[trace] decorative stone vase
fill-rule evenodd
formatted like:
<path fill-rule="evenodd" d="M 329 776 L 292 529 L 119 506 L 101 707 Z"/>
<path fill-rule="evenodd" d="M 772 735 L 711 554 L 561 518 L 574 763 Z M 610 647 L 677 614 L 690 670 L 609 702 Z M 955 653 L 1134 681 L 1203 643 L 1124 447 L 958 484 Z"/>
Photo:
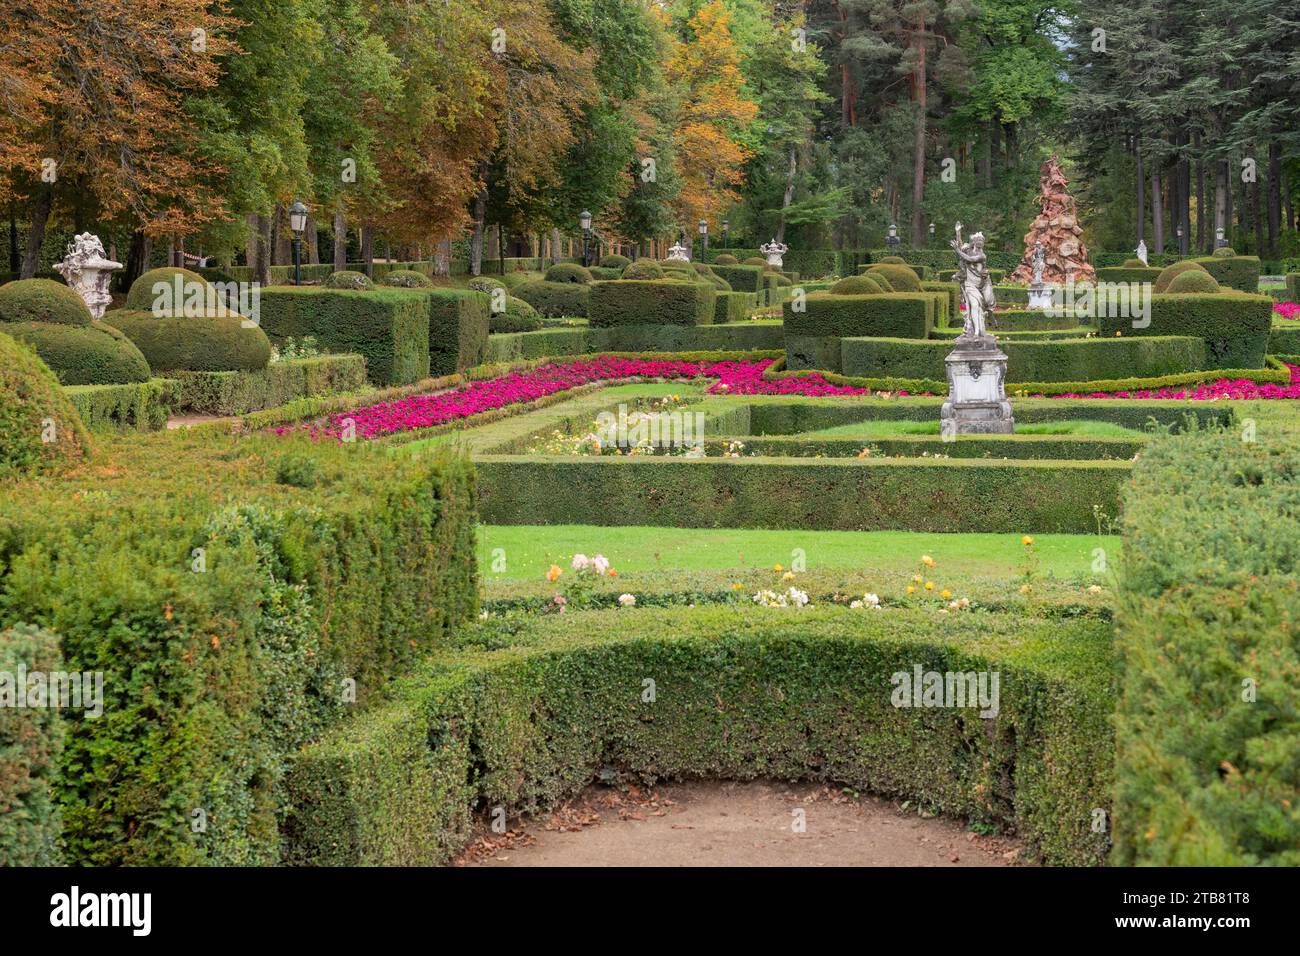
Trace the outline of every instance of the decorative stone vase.
<path fill-rule="evenodd" d="M 1014 418 L 1004 390 L 1008 358 L 998 347 L 993 336 L 962 336 L 956 340 L 954 349 L 945 360 L 950 395 L 942 406 L 940 435 L 945 438 L 965 434 L 1012 434 L 1014 429 Z"/>
<path fill-rule="evenodd" d="M 671 261 L 690 262 L 690 250 L 680 242 L 671 246 L 667 257 L 667 261 Z"/>
<path fill-rule="evenodd" d="M 767 264 L 777 269 L 783 268 L 783 257 L 785 253 L 789 251 L 788 245 L 779 242 L 773 238 L 771 242 L 763 245 L 759 247 L 759 251 L 766 257 Z"/>
<path fill-rule="evenodd" d="M 108 289 L 112 273 L 124 266 L 120 263 L 107 259 L 102 243 L 97 236 L 87 232 L 75 236 L 63 261 L 53 267 L 87 304 L 94 320 L 101 320 L 111 300 Z"/>

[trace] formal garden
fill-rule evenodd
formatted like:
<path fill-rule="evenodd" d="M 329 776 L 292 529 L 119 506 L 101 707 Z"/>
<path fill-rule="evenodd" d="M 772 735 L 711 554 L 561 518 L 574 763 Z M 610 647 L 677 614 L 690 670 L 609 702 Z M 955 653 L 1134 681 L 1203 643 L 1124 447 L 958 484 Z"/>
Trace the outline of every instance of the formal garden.
<path fill-rule="evenodd" d="M 0 106 L 11 272 L 0 281 L 0 865 L 460 866 L 524 851 L 527 833 L 593 791 L 629 801 L 684 781 L 774 781 L 884 799 L 897 817 L 952 824 L 1025 865 L 1098 867 L 1300 865 L 1300 588 L 1300 238 L 1292 208 L 1300 162 L 1289 48 L 1297 27 L 1279 20 L 1267 44 L 1243 26 L 1212 56 L 1171 4 L 926 5 L 914 32 L 893 4 L 614 1 L 431 5 L 407 15 L 345 0 L 324 4 L 312 37 L 348 58 L 278 68 L 261 44 L 316 8 L 289 1 L 278 14 L 160 0 L 141 16 L 190 43 L 190 16 L 208 44 L 191 55 L 120 37 L 100 47 L 70 42 L 94 11 L 61 2 L 26 57 L 0 44 L 28 100 Z M 1096 46 L 1094 24 L 1111 24 L 1111 50 L 1144 51 L 1151 23 L 1182 72 L 1158 80 Z M 1041 82 L 1013 96 L 993 80 L 1014 69 Z"/>

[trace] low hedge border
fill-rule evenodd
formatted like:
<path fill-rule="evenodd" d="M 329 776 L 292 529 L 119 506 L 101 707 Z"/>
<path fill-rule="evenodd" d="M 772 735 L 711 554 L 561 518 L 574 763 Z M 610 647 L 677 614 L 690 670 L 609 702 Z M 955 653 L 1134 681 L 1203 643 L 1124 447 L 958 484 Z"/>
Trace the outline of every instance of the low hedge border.
<path fill-rule="evenodd" d="M 1052 622 L 998 614 L 960 620 L 901 610 L 868 615 L 830 607 L 788 612 L 757 608 L 671 608 L 591 612 L 531 620 L 507 636 L 488 624 L 462 637 L 463 652 L 440 657 L 404 684 L 395 700 L 304 751 L 289 777 L 288 862 L 305 865 L 406 865 L 446 863 L 470 841 L 475 811 L 503 807 L 508 816 L 546 810 L 575 794 L 609 764 L 648 780 L 692 778 L 816 780 L 912 800 L 925 807 L 1017 831 L 1032 856 L 1056 864 L 1095 865 L 1104 860 L 1109 840 L 1090 826 L 1096 807 L 1108 808 L 1112 756 L 1109 627 L 1097 621 Z M 923 671 L 999 673 L 999 715 L 986 721 L 968 709 L 894 707 L 891 676 Z M 642 700 L 647 675 L 659 686 L 654 701 Z"/>
<path fill-rule="evenodd" d="M 996 334 L 1004 332 L 1031 331 L 1058 331 L 1091 326 L 1091 319 L 1068 314 L 1054 315 L 1045 311 L 1022 309 L 1006 309 L 988 314 L 987 319 L 989 330 Z M 956 328 L 960 328 L 963 318 L 959 312 Z"/>
<path fill-rule="evenodd" d="M 1102 460 L 1130 460 L 1146 445 L 1146 439 L 1087 436 L 1025 434 L 1012 437 L 989 435 L 962 435 L 951 441 L 928 435 L 907 435 L 859 438 L 820 438 L 809 436 L 738 436 L 706 439 L 706 455 L 721 455 L 727 453 L 729 441 L 743 439 L 745 455 L 764 457 L 816 457 L 839 458 L 856 457 L 864 448 L 871 447 L 873 456 L 900 457 L 919 457 L 925 455 L 942 455 L 951 458 Z"/>
<path fill-rule="evenodd" d="M 1269 354 L 1278 355 L 1291 355 L 1300 354 L 1300 322 L 1293 322 L 1285 326 L 1275 325 L 1270 329 L 1267 350 Z"/>
<path fill-rule="evenodd" d="M 1118 333 L 1124 336 L 1195 336 L 1206 341 L 1208 359 L 1212 367 L 1228 369 L 1262 368 L 1268 347 L 1273 314 L 1272 301 L 1268 296 L 1233 293 L 1210 294 L 1153 294 L 1150 298 L 1150 322 L 1143 327 L 1135 327 L 1133 318 L 1100 316 L 1097 324 L 1101 335 L 1108 337 Z"/>
<path fill-rule="evenodd" d="M 1096 530 L 1095 508 L 1116 515 L 1119 487 L 1128 477 L 1127 462 L 1003 462 L 983 461 L 786 459 L 645 457 L 483 456 L 476 459 L 482 521 L 491 524 L 661 525 L 678 527 L 803 528 L 822 530 L 903 530 L 937 532 L 1037 532 L 1084 533 Z"/>
<path fill-rule="evenodd" d="M 1206 368 L 1205 345 L 1198 337 L 1165 337 L 1101 338 L 1003 343 L 1008 357 L 1007 384 L 1027 382 L 1115 380 L 1131 369 L 1141 379 L 1200 370 Z M 854 337 L 841 340 L 843 374 L 868 378 L 897 377 L 946 381 L 945 360 L 952 350 L 951 341 Z"/>
<path fill-rule="evenodd" d="M 665 325 L 692 327 L 713 324 L 717 291 L 705 282 L 665 280 L 621 280 L 591 283 L 586 314 L 592 328 Z"/>
<path fill-rule="evenodd" d="M 1300 815 L 1293 804 L 1300 785 L 1300 686 L 1294 676 L 1300 669 L 1300 510 L 1297 505 L 1300 452 L 1291 435 L 1262 427 L 1246 441 L 1240 431 L 1202 431 L 1156 442 L 1142 457 L 1125 492 L 1124 565 L 1119 579 L 1116 636 L 1119 680 L 1114 861 L 1119 866 L 1300 866 Z"/>
<path fill-rule="evenodd" d="M 493 363 L 620 352 L 669 352 L 778 350 L 783 347 L 782 325 L 777 321 L 747 321 L 723 325 L 689 326 L 628 326 L 612 328 L 586 328 L 548 329 L 524 333 L 496 334 L 489 338 L 486 362 Z"/>
<path fill-rule="evenodd" d="M 176 383 L 175 410 L 200 414 L 241 415 L 282 405 L 295 400 L 339 393 L 354 392 L 364 388 L 367 382 L 365 359 L 362 355 L 327 355 L 272 363 L 266 369 L 252 372 L 179 372 L 172 375 Z"/>
<path fill-rule="evenodd" d="M 719 291 L 716 296 L 713 323 L 719 325 L 746 321 L 757 308 L 757 296 L 752 293 Z"/>
<path fill-rule="evenodd" d="M 174 379 L 155 379 L 141 383 L 102 385 L 67 386 L 63 389 L 77 410 L 84 424 L 92 430 L 153 431 L 164 428 L 177 399 L 178 385 Z"/>

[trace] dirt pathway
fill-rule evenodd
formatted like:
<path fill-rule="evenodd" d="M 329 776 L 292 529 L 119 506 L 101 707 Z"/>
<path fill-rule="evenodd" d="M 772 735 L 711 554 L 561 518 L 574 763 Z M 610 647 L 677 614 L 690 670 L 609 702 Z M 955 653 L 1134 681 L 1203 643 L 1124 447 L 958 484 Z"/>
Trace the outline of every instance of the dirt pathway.
<path fill-rule="evenodd" d="M 550 816 L 527 820 L 502 836 L 485 833 L 458 863 L 462 865 L 507 866 L 1020 866 L 1021 845 L 1012 838 L 978 836 L 950 819 L 919 817 L 915 808 L 901 809 L 898 803 L 872 797 L 852 797 L 819 785 L 762 781 L 749 783 L 699 782 L 664 786 L 648 792 L 594 786 Z"/>

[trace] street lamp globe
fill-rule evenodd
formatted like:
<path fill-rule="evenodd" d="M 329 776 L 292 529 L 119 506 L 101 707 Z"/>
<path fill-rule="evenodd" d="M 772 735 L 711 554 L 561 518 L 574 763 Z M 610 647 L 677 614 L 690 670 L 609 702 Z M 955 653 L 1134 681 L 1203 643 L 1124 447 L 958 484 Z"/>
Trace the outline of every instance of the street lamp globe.
<path fill-rule="evenodd" d="M 698 225 L 698 231 L 701 236 L 706 236 L 708 232 L 708 224 L 706 220 L 700 219 Z"/>
<path fill-rule="evenodd" d="M 300 237 L 305 230 L 308 214 L 308 207 L 300 200 L 295 200 L 289 210 L 289 219 L 291 231 Z"/>
<path fill-rule="evenodd" d="M 580 213 L 580 227 L 584 232 L 590 230 L 592 222 L 592 214 L 588 211 L 585 210 Z"/>

